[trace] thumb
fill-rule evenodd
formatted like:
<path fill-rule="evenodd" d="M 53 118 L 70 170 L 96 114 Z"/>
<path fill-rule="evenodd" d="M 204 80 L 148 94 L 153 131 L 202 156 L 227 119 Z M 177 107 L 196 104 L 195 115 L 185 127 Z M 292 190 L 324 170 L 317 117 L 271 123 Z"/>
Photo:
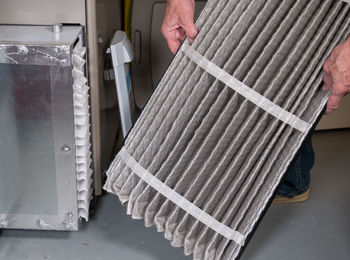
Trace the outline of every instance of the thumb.
<path fill-rule="evenodd" d="M 184 31 L 190 42 L 193 42 L 196 37 L 198 33 L 198 30 L 193 22 L 192 22 L 188 24 L 183 26 Z"/>

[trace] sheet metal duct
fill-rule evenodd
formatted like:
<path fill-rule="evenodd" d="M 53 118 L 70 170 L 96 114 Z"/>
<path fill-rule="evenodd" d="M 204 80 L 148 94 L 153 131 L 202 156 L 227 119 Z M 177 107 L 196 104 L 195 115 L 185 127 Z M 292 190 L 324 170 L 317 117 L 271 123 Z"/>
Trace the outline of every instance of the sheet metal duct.
<path fill-rule="evenodd" d="M 57 24 L 53 26 L 0 25 L 0 131 L 3 135 L 0 139 L 0 227 L 15 229 L 77 230 L 80 217 L 88 221 L 90 201 L 92 196 L 91 162 L 89 88 L 85 74 L 85 53 L 86 49 L 83 45 L 83 31 L 81 26 L 64 26 Z"/>
<path fill-rule="evenodd" d="M 163 231 L 173 246 L 184 246 L 185 254 L 194 253 L 194 259 L 235 259 L 239 256 L 270 203 L 277 188 L 294 156 L 326 104 L 328 94 L 321 90 L 323 62 L 337 44 L 349 34 L 349 5 L 343 1 L 301 0 L 292 1 L 260 0 L 210 0 L 196 23 L 200 32 L 192 46 L 185 42 L 175 57 L 142 114 L 129 134 L 122 149 L 107 171 L 108 178 L 104 188 L 108 191 L 117 194 L 122 203 L 127 204 L 127 213 L 138 219 L 144 218 L 146 226 L 155 225 L 159 231 Z"/>

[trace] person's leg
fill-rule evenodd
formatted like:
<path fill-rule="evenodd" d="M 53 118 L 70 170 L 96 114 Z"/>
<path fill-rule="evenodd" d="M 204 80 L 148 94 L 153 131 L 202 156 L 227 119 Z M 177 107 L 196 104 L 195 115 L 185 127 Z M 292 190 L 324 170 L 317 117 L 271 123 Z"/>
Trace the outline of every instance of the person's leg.
<path fill-rule="evenodd" d="M 298 196 L 302 195 L 308 192 L 310 185 L 310 172 L 314 164 L 314 153 L 312 145 L 312 135 L 310 134 L 306 139 L 296 157 L 292 163 L 278 192 L 278 196 L 276 200 L 280 197 L 292 198 Z M 307 199 L 308 195 L 307 193 L 306 196 L 300 198 L 299 202 L 300 201 Z M 283 203 L 283 201 L 280 202 Z"/>

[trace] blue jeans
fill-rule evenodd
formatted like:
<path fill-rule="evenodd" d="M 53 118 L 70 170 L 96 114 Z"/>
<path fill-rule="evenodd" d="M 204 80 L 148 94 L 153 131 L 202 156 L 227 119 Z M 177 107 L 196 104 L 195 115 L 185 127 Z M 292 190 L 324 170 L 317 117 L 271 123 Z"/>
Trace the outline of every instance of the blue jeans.
<path fill-rule="evenodd" d="M 310 184 L 310 171 L 314 164 L 314 153 L 312 145 L 312 134 L 309 134 L 306 139 L 291 165 L 278 191 L 278 195 L 286 197 L 292 197 L 303 193 L 309 188 Z"/>

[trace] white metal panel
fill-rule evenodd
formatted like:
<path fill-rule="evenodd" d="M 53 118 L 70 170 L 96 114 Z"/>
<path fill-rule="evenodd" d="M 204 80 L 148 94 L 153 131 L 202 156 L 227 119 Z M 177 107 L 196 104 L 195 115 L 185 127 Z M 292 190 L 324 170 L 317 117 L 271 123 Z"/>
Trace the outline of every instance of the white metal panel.
<path fill-rule="evenodd" d="M 43 1 L 39 0 L 1 0 L 0 17 L 0 23 L 7 24 L 36 24 L 45 25 L 57 23 L 75 23 L 85 25 L 85 0 L 77 0 L 73 1 L 69 0 L 47 0 Z"/>

